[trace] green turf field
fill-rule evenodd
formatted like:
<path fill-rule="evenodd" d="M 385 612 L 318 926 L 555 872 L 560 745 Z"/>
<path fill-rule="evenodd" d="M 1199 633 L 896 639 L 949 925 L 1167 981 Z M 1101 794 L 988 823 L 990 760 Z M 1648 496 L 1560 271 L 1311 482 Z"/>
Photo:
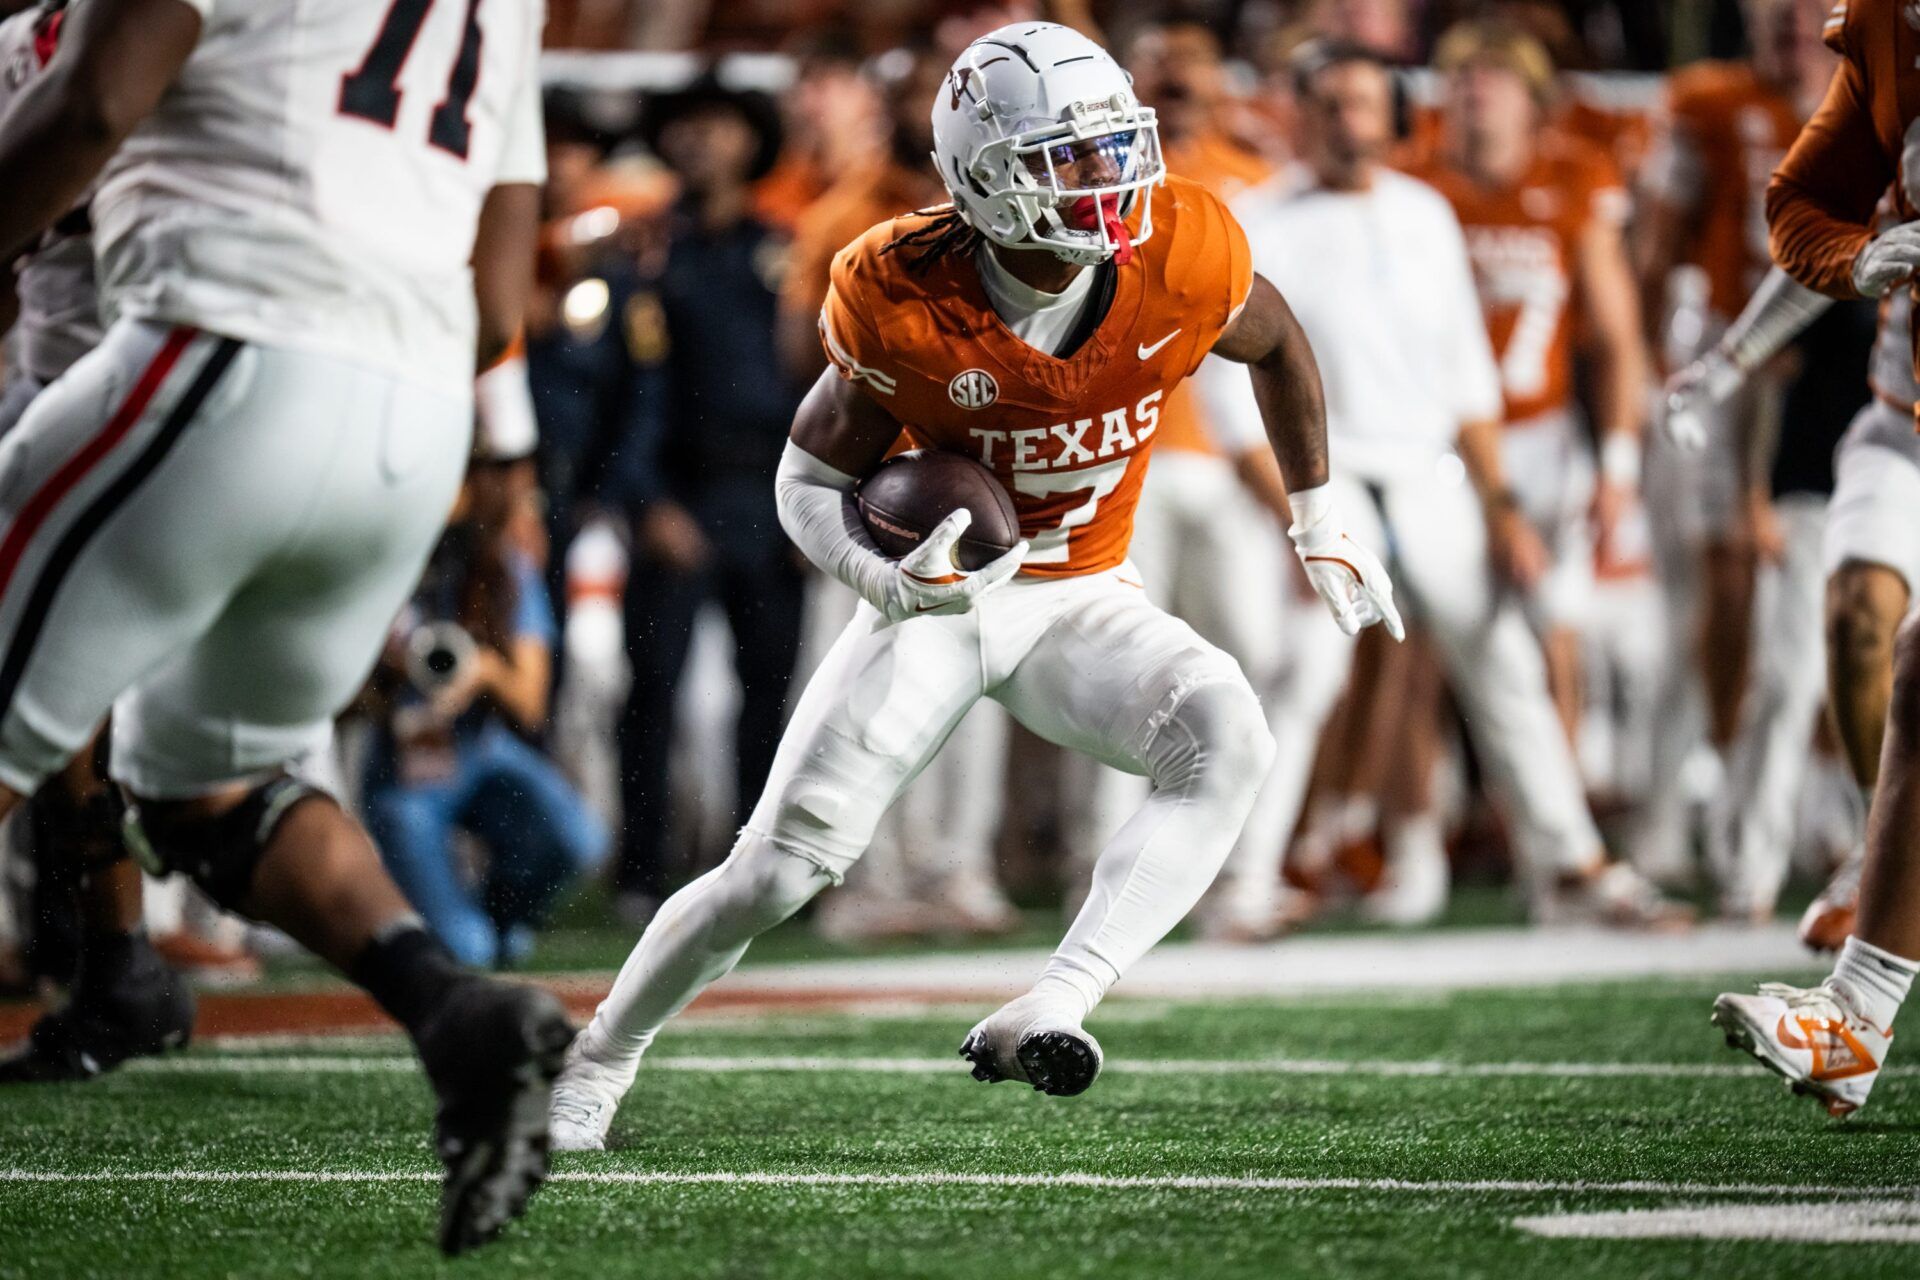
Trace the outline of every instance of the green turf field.
<path fill-rule="evenodd" d="M 968 1007 L 887 1019 L 838 1014 L 697 1021 L 669 1031 L 614 1129 L 617 1151 L 558 1159 L 559 1177 L 503 1242 L 458 1264 L 442 1264 L 429 1246 L 433 1193 L 425 1136 L 427 1095 L 389 1039 L 364 1039 L 194 1053 L 83 1087 L 41 1087 L 0 1097 L 0 1276 L 405 1276 L 430 1273 L 670 1277 L 1351 1276 L 1905 1276 L 1920 1274 L 1920 1076 L 1888 1078 L 1859 1120 L 1837 1124 L 1723 1050 L 1705 1020 L 1713 979 L 1442 996 L 1322 998 L 1273 1005 L 1113 1003 L 1097 1022 L 1111 1070 L 1081 1099 L 1047 1099 L 1016 1085 L 979 1086 L 951 1054 L 977 1011 Z M 1629 1209 L 1680 1210 L 1683 1223 L 1753 1219 L 1882 1235 L 1869 1243 L 1540 1237 L 1514 1220 Z"/>

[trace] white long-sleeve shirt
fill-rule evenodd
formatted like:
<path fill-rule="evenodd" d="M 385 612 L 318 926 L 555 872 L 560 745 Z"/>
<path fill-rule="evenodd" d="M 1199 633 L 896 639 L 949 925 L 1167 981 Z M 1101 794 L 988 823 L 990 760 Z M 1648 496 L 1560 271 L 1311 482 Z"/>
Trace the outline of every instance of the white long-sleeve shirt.
<path fill-rule="evenodd" d="M 1463 422 L 1499 419 L 1502 404 L 1499 379 L 1457 219 L 1443 196 L 1421 182 L 1393 171 L 1381 171 L 1367 191 L 1327 190 L 1302 166 L 1242 195 L 1233 207 L 1251 242 L 1254 269 L 1278 287 L 1311 341 L 1325 387 L 1331 463 L 1336 473 L 1377 481 L 1427 472 L 1451 447 Z M 1200 381 L 1217 437 L 1229 452 L 1265 439 L 1246 372 L 1211 360 Z"/>

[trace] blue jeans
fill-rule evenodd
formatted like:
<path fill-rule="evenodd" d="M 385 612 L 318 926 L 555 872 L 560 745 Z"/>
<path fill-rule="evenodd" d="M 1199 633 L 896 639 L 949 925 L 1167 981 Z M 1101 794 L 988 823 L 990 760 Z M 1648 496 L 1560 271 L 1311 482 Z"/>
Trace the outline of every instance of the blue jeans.
<path fill-rule="evenodd" d="M 500 725 L 491 724 L 460 750 L 452 777 L 432 784 L 370 786 L 365 798 L 367 825 L 392 876 L 432 930 L 465 965 L 489 966 L 508 960 L 511 935 L 525 937 L 561 888 L 577 875 L 596 868 L 608 853 L 610 834 L 550 760 Z M 469 886 L 457 865 L 450 837 L 458 827 L 484 842 L 490 855 L 483 884 Z"/>

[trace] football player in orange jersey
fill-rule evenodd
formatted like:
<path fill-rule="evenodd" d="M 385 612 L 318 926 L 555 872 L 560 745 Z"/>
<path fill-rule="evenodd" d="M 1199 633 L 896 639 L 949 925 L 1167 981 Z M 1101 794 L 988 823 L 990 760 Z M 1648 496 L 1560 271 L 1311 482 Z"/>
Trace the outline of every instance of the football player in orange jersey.
<path fill-rule="evenodd" d="M 1108 988 L 1194 905 L 1224 860 L 1266 774 L 1273 747 L 1258 700 L 1233 660 L 1147 601 L 1125 559 L 1132 513 L 1165 396 L 1212 351 L 1248 365 L 1293 502 L 1293 537 L 1308 573 L 1344 630 L 1400 625 L 1381 562 L 1344 535 L 1329 508 L 1324 406 L 1310 348 L 1279 293 L 1252 273 L 1246 237 L 1216 197 L 1164 172 L 1153 113 L 1135 99 L 1124 71 L 1093 41 L 1056 24 L 1022 22 L 983 36 L 962 53 L 933 105 L 936 163 L 955 206 L 877 225 L 838 256 L 820 330 L 833 365 L 801 405 L 778 482 L 783 523 L 803 552 L 862 596 L 864 604 L 799 700 L 768 786 L 728 860 L 674 896 L 653 920 L 571 1059 L 553 1109 L 557 1147 L 596 1149 L 661 1023 L 736 962 L 751 939 L 845 875 L 885 810 L 976 700 L 991 696 L 1041 736 L 1150 778 L 1153 792 L 1103 850 L 1084 907 L 1034 988 L 977 1025 L 961 1046 L 979 1080 L 1021 1079 L 1050 1094 L 1080 1093 L 1100 1070 L 1100 1048 L 1081 1024 Z M 900 562 L 880 556 L 847 502 L 855 483 L 878 465 L 903 428 L 916 445 L 965 452 L 993 470 L 1012 493 L 1025 542 L 976 573 L 958 572 L 950 553 L 967 520 L 956 512 Z"/>
<path fill-rule="evenodd" d="M 1799 283 L 1833 297 L 1881 297 L 1882 341 L 1871 372 L 1876 396 L 1913 404 L 1920 359 L 1908 321 L 1920 270 L 1920 175 L 1912 171 L 1912 141 L 1920 131 L 1920 16 L 1912 5 L 1840 0 L 1824 24 L 1825 41 L 1844 57 L 1823 101 L 1776 174 L 1766 196 L 1774 259 Z M 1810 990 L 1768 983 L 1755 995 L 1722 994 L 1712 1015 L 1733 1043 L 1841 1117 L 1864 1105 L 1885 1061 L 1895 1017 L 1920 969 L 1920 670 L 1920 618 L 1909 613 L 1896 632 L 1877 787 L 1870 812 L 1855 934 L 1845 941 L 1832 976 Z M 1880 561 L 1911 565 L 1920 541 L 1920 442 L 1911 410 L 1894 418 L 1869 406 L 1856 421 L 1839 454 L 1843 486 L 1849 468 L 1872 470 L 1849 502 L 1837 493 L 1829 527 L 1829 560 L 1836 541 L 1873 538 Z M 1891 335 L 1904 341 L 1904 362 L 1897 361 L 1885 340 Z"/>
<path fill-rule="evenodd" d="M 1638 489 L 1646 361 L 1639 331 L 1637 298 L 1622 236 L 1627 200 L 1609 159 L 1595 148 L 1543 127 L 1555 77 L 1546 48 L 1515 28 L 1471 22 L 1451 29 L 1436 47 L 1435 66 L 1446 76 L 1441 149 L 1413 173 L 1446 195 L 1461 223 L 1501 374 L 1503 405 L 1502 453 L 1509 484 L 1550 551 L 1552 567 L 1532 591 L 1531 611 L 1546 648 L 1550 688 L 1571 740 L 1579 717 L 1581 627 L 1593 591 L 1593 515 L 1601 538 Z M 1593 345 L 1602 473 L 1596 485 L 1592 455 L 1573 399 L 1572 370 L 1577 307 Z"/>
<path fill-rule="evenodd" d="M 1682 68 L 1669 79 L 1665 116 L 1642 174 L 1633 242 L 1648 334 L 1667 350 L 1670 370 L 1697 355 L 1737 314 L 1770 265 L 1763 211 L 1765 182 L 1824 90 L 1833 62 L 1818 41 L 1826 0 L 1743 0 L 1753 56 L 1742 62 L 1701 62 Z M 1664 718 L 1656 745 L 1655 786 L 1634 855 L 1646 867 L 1683 872 L 1688 845 L 1685 761 L 1703 737 L 1722 754 L 1733 744 L 1748 683 L 1756 552 L 1744 498 L 1747 461 L 1738 456 L 1736 418 L 1760 411 L 1759 388 L 1728 401 L 1709 423 L 1707 453 L 1696 461 L 1663 454 L 1649 471 L 1649 509 L 1676 656 L 1667 700 L 1677 711 Z M 1669 279 L 1684 264 L 1706 287 L 1703 307 L 1687 302 Z"/>

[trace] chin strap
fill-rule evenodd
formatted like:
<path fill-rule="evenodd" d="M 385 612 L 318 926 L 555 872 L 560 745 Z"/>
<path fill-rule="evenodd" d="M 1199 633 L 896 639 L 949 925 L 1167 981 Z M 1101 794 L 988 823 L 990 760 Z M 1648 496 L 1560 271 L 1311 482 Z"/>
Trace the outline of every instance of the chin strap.
<path fill-rule="evenodd" d="M 1065 221 L 1069 227 L 1079 230 L 1092 230 L 1104 226 L 1107 237 L 1115 246 L 1113 261 L 1119 266 L 1128 266 L 1134 254 L 1133 242 L 1121 212 L 1121 203 L 1118 195 L 1082 196 L 1069 209 Z"/>

